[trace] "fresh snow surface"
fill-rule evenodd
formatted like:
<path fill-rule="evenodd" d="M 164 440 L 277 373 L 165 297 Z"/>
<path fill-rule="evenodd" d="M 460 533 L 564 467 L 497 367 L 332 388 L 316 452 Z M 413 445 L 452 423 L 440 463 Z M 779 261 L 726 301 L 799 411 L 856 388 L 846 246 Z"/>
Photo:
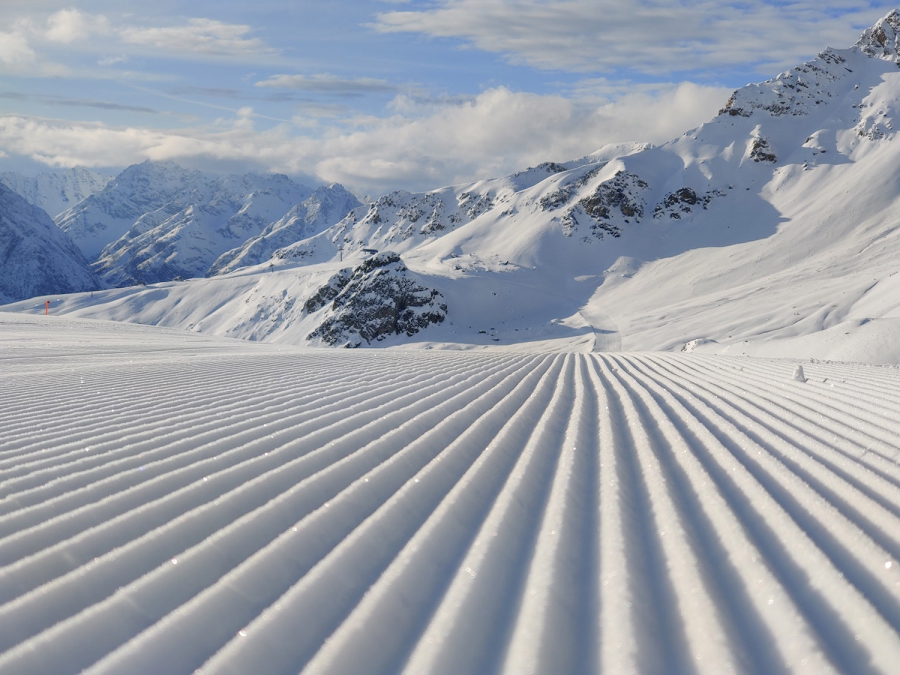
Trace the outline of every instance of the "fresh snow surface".
<path fill-rule="evenodd" d="M 900 661 L 900 371 L 895 367 L 696 354 L 566 354 L 405 350 L 317 350 L 250 343 L 136 325 L 6 313 L 0 324 L 0 673 L 557 673 L 624 672 L 891 673 Z"/>

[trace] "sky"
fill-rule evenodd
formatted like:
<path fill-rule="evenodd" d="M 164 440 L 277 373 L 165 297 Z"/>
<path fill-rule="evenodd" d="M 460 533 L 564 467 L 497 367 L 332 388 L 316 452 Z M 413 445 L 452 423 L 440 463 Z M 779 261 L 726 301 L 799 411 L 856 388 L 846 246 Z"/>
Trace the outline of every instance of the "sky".
<path fill-rule="evenodd" d="M 135 162 L 168 160 L 210 172 L 283 172 L 310 185 L 339 182 L 361 195 L 378 195 L 394 189 L 423 190 L 511 173 L 545 161 L 564 161 L 584 156 L 607 144 L 634 141 L 663 143 L 713 117 L 735 88 L 768 78 L 812 58 L 825 47 L 844 48 L 895 6 L 889 2 L 841 0 L 629 0 L 195 0 L 191 2 L 118 0 L 0 0 L 0 168 L 29 174 L 81 165 L 111 174 Z"/>

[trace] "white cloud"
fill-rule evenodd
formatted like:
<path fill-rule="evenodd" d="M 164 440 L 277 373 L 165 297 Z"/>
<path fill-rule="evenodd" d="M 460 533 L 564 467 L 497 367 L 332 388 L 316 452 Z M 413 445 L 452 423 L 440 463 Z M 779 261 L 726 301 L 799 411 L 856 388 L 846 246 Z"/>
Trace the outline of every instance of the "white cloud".
<path fill-rule="evenodd" d="M 297 136 L 297 127 L 283 124 L 261 132 L 253 127 L 253 109 L 241 109 L 236 117 L 211 128 L 176 131 L 57 122 L 16 116 L 0 117 L 0 145 L 11 152 L 54 166 L 123 166 L 146 159 L 179 161 L 213 167 L 218 163 L 242 162 L 252 168 L 298 174 L 315 174 L 321 181 L 337 181 L 375 194 L 399 187 L 418 190 L 505 174 L 548 160 L 564 161 L 587 154 L 608 143 L 633 140 L 663 142 L 711 117 L 731 92 L 687 83 L 652 93 L 626 94 L 614 102 L 589 106 L 563 97 L 511 92 L 503 87 L 489 90 L 465 102 L 420 106 L 408 101 L 396 107 L 406 112 L 386 118 L 358 118 L 347 128 L 332 127 L 319 137 Z"/>
<path fill-rule="evenodd" d="M 710 118 L 728 97 L 729 91 L 683 84 L 656 95 L 640 94 L 627 95 L 601 106 L 590 106 L 563 97 L 511 92 L 504 88 L 488 90 L 467 103 L 442 106 L 422 117 L 396 116 L 370 124 L 354 132 L 336 133 L 324 140 L 315 169 L 322 178 L 362 186 L 385 184 L 387 177 L 400 184 L 421 189 L 506 174 L 548 160 L 564 161 L 588 154 L 606 144 L 631 140 L 663 142 Z"/>
<path fill-rule="evenodd" d="M 17 32 L 0 32 L 0 63 L 10 66 L 34 60 L 35 54 L 29 45 L 25 36 Z"/>
<path fill-rule="evenodd" d="M 225 56 L 230 57 L 251 58 L 274 55 L 276 51 L 257 38 L 247 37 L 252 29 L 248 25 L 229 24 L 210 19 L 194 18 L 182 25 L 157 27 L 126 27 L 119 29 L 118 34 L 122 41 L 129 44 L 152 48 L 167 53 L 182 55 Z"/>
<path fill-rule="evenodd" d="M 120 55 L 116 56 L 110 56 L 102 58 L 97 61 L 97 64 L 101 66 L 110 66 L 128 62 L 129 58 L 124 55 Z"/>
<path fill-rule="evenodd" d="M 105 16 L 85 14 L 76 9 L 66 9 L 54 13 L 48 20 L 44 38 L 51 42 L 69 44 L 79 40 L 85 40 L 96 34 L 107 34 L 110 30 L 109 22 Z"/>
<path fill-rule="evenodd" d="M 381 32 L 413 32 L 435 37 L 458 38 L 482 50 L 504 54 L 514 62 L 550 69 L 600 72 L 626 67 L 649 73 L 688 71 L 738 64 L 792 64 L 816 54 L 826 43 L 836 47 L 850 46 L 857 28 L 871 24 L 890 7 L 884 2 L 881 10 L 856 0 L 796 0 L 790 3 L 774 3 L 761 0 L 722 1 L 700 0 L 636 0 L 624 3 L 619 0 L 437 0 L 430 9 L 385 12 L 379 15 L 374 27 Z"/>
<path fill-rule="evenodd" d="M 62 9 L 42 18 L 33 15 L 13 19 L 3 15 L 5 8 L 0 8 L 0 19 L 8 19 L 8 31 L 0 33 L 0 62 L 6 66 L 9 74 L 40 76 L 58 76 L 67 72 L 78 63 L 80 55 L 93 54 L 95 64 L 106 67 L 126 62 L 133 55 L 159 55 L 198 60 L 219 60 L 248 62 L 271 61 L 278 56 L 278 51 L 265 44 L 261 39 L 251 36 L 252 27 L 202 18 L 187 19 L 180 25 L 150 26 L 116 22 L 101 14 L 91 14 L 75 9 Z M 81 76 L 90 76 L 90 69 L 80 71 Z M 59 57 L 61 48 L 65 50 L 64 60 Z M 110 51 L 118 52 L 115 56 L 109 56 Z"/>

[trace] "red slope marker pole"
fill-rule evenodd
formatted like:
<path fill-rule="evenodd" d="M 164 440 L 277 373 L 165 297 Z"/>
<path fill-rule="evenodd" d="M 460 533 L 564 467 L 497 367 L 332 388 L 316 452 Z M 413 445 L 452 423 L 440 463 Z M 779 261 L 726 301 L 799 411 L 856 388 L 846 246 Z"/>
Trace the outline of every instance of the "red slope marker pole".
<path fill-rule="evenodd" d="M 49 310 L 50 302 L 48 299 L 45 304 L 45 315 L 49 315 Z"/>

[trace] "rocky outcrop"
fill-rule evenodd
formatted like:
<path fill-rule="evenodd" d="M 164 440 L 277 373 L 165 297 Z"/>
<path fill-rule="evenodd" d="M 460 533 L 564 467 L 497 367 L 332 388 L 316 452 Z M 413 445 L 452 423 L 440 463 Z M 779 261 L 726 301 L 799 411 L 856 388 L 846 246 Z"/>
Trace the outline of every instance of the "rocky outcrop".
<path fill-rule="evenodd" d="M 896 62 L 900 62 L 900 13 L 894 10 L 862 34 L 856 45 L 862 51 L 868 55 L 873 57 Z"/>
<path fill-rule="evenodd" d="M 539 204 L 544 211 L 554 210 L 562 207 L 569 203 L 578 192 L 592 181 L 606 165 L 605 162 L 600 165 L 593 168 L 574 180 L 565 184 L 557 190 L 543 196 L 540 200 Z"/>
<path fill-rule="evenodd" d="M 628 223 L 633 219 L 638 223 L 643 216 L 645 203 L 641 193 L 649 188 L 648 183 L 635 174 L 625 171 L 619 171 L 613 178 L 598 185 L 592 194 L 580 200 L 566 212 L 561 221 L 566 232 L 570 236 L 582 224 L 587 224 L 592 236 L 602 240 L 606 234 L 618 238 L 621 234 L 621 223 Z"/>
<path fill-rule="evenodd" d="M 446 318 L 448 309 L 439 291 L 419 285 L 395 252 L 383 252 L 367 260 L 352 271 L 347 270 L 335 275 L 308 300 L 304 308 L 308 313 L 324 309 L 325 319 L 308 335 L 309 340 L 319 340 L 329 345 L 341 345 L 352 348 L 381 341 L 390 336 L 401 335 L 412 336 L 430 325 L 440 323 Z"/>
<path fill-rule="evenodd" d="M 810 114 L 817 106 L 834 97 L 834 84 L 840 80 L 847 80 L 853 71 L 845 66 L 846 58 L 834 50 L 826 49 L 814 60 L 794 68 L 760 84 L 749 85 L 735 92 L 719 112 L 719 116 L 731 116 L 750 117 L 756 110 L 775 117 L 787 115 L 796 116 L 804 116 Z"/>
<path fill-rule="evenodd" d="M 749 156 L 755 162 L 766 162 L 773 163 L 777 162 L 777 158 L 766 138 L 754 138 L 751 145 Z"/>
<path fill-rule="evenodd" d="M 667 217 L 671 219 L 681 219 L 684 215 L 692 213 L 696 209 L 707 209 L 709 203 L 716 197 L 723 196 L 723 191 L 715 190 L 699 194 L 690 187 L 684 187 L 676 191 L 669 193 L 664 197 L 663 201 L 656 205 L 654 209 L 653 218 L 658 220 Z"/>
<path fill-rule="evenodd" d="M 309 298 L 304 305 L 304 313 L 311 314 L 316 312 L 324 307 L 341 293 L 348 285 L 353 275 L 353 270 L 348 268 L 334 275 Z"/>

